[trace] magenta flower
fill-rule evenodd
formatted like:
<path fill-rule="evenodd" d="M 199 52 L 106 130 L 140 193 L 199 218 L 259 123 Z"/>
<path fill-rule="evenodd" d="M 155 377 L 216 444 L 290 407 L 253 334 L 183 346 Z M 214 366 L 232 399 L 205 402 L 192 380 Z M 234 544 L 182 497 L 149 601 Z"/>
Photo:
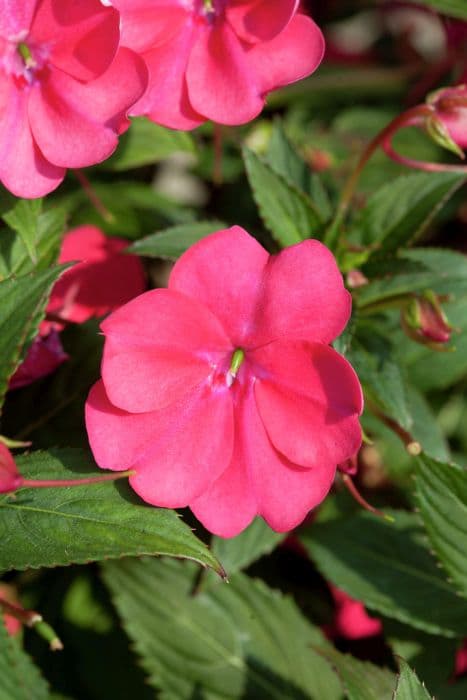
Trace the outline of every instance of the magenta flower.
<path fill-rule="evenodd" d="M 358 416 L 362 409 L 362 393 L 357 377 L 348 362 L 328 345 L 343 330 L 350 316 L 351 300 L 331 252 L 318 241 L 309 240 L 271 256 L 241 228 L 233 227 L 205 238 L 184 254 L 173 268 L 168 289 L 155 289 L 140 296 L 110 315 L 101 326 L 105 336 L 101 381 L 92 388 L 86 406 L 86 421 L 91 448 L 100 467 L 114 470 L 133 469 L 137 473 L 129 478 L 133 488 L 147 503 L 172 508 L 189 506 L 206 528 L 220 536 L 231 537 L 243 530 L 258 513 L 277 531 L 288 531 L 301 522 L 311 508 L 323 500 L 332 483 L 337 465 L 352 456 L 362 443 Z"/>
<path fill-rule="evenodd" d="M 11 390 L 20 388 L 28 385 L 40 378 L 44 377 L 55 371 L 55 369 L 69 358 L 62 346 L 59 334 L 55 329 L 51 329 L 45 336 L 39 335 L 35 338 L 27 353 L 25 358 L 9 381 L 9 389 Z"/>
<path fill-rule="evenodd" d="M 267 92 L 296 81 L 312 73 L 320 63 L 324 52 L 324 41 L 320 30 L 311 19 L 298 12 L 299 0 L 177 0 L 112 0 L 112 4 L 121 11 L 122 23 L 122 42 L 142 55 L 150 72 L 148 90 L 131 111 L 133 115 L 146 115 L 155 122 L 175 129 L 192 129 L 207 120 L 232 125 L 245 123 L 256 117 L 262 110 Z"/>
<path fill-rule="evenodd" d="M 129 125 L 126 115 L 129 108 L 143 93 L 147 84 L 147 71 L 140 57 L 128 49 L 119 47 L 119 15 L 115 9 L 103 6 L 98 0 L 0 0 L 0 180 L 14 195 L 31 198 L 42 196 L 56 188 L 64 178 L 66 168 L 79 168 L 102 161 L 110 155 L 117 145 L 118 137 Z"/>
<path fill-rule="evenodd" d="M 21 485 L 22 479 L 18 471 L 13 457 L 11 453 L 4 443 L 0 439 L 0 494 L 13 492 Z"/>

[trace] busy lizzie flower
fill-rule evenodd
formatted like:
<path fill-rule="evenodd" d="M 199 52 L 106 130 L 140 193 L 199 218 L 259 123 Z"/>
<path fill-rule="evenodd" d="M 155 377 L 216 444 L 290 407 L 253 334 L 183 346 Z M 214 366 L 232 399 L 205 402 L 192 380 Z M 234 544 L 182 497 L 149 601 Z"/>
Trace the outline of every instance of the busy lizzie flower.
<path fill-rule="evenodd" d="M 99 467 L 115 470 L 132 468 L 136 473 L 129 478 L 133 488 L 147 503 L 172 508 L 188 506 L 209 531 L 227 537 L 240 533 L 258 513 L 278 532 L 293 529 L 327 495 L 338 465 L 356 453 L 362 440 L 358 417 L 363 407 L 359 381 L 349 363 L 328 344 L 343 331 L 349 317 L 352 303 L 332 254 L 320 243 L 311 239 L 271 256 L 245 230 L 235 227 L 215 233 L 196 244 L 176 262 L 167 289 L 156 289 L 139 296 L 109 316 L 101 326 L 105 339 L 101 380 L 91 390 L 86 407 L 86 422 L 91 447 Z"/>
<path fill-rule="evenodd" d="M 112 153 L 118 143 L 118 137 L 129 125 L 126 115 L 129 108 L 144 92 L 147 82 L 147 71 L 141 58 L 127 48 L 119 48 L 119 14 L 114 8 L 105 7 L 97 0 L 0 0 L 0 181 L 15 195 L 28 198 L 39 197 L 55 189 L 63 179 L 67 168 L 79 168 L 102 161 Z"/>
<path fill-rule="evenodd" d="M 148 90 L 131 110 L 132 115 L 146 115 L 155 122 L 175 129 L 192 129 L 207 120 L 231 125 L 247 123 L 262 111 L 266 95 L 274 89 L 296 81 L 312 73 L 320 63 L 324 49 L 324 41 L 320 30 L 311 19 L 298 11 L 299 0 L 172 0 L 112 0 L 112 4 L 120 11 L 122 19 L 122 43 L 140 53 L 145 61 L 149 71 Z"/>
<path fill-rule="evenodd" d="M 145 277 L 143 267 L 139 257 L 123 253 L 128 244 L 126 240 L 116 237 L 108 237 L 95 226 L 85 225 L 69 231 L 64 237 L 58 261 L 60 263 L 80 261 L 67 270 L 53 287 L 47 309 L 48 319 L 41 322 L 39 334 L 30 347 L 25 359 L 11 379 L 9 389 L 19 388 L 51 373 L 68 358 L 62 347 L 59 334 L 66 322 L 81 323 L 93 317 L 99 317 L 117 308 L 145 290 Z"/>

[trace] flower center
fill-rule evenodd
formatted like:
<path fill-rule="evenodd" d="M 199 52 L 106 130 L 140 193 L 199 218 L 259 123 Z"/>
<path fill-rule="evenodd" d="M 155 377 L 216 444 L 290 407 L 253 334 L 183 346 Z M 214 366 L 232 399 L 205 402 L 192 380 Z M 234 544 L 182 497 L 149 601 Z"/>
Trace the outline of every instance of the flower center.
<path fill-rule="evenodd" d="M 195 13 L 201 18 L 211 23 L 217 17 L 223 13 L 228 0 L 191 0 L 191 4 Z"/>
<path fill-rule="evenodd" d="M 241 349 L 236 349 L 232 355 L 231 364 L 226 376 L 226 381 L 228 386 L 231 387 L 243 362 L 245 358 L 245 352 Z"/>
<path fill-rule="evenodd" d="M 15 37 L 14 39 L 8 40 L 4 40 L 0 45 L 0 69 L 3 69 L 7 74 L 12 76 L 18 88 L 23 88 L 33 83 L 38 76 L 39 72 L 46 66 L 49 54 L 49 47 L 42 45 L 38 46 L 25 41 L 26 37 Z"/>

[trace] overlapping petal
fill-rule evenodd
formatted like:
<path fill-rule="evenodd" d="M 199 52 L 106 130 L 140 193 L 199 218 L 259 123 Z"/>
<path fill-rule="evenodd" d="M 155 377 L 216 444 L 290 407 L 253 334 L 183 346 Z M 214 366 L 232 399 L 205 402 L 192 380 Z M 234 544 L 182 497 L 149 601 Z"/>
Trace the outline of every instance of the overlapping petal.
<path fill-rule="evenodd" d="M 253 312 L 257 305 L 263 282 L 262 276 L 269 257 L 268 253 L 241 227 L 235 226 L 211 235 L 193 246 L 178 260 L 172 272 L 169 282 L 169 289 L 177 290 L 198 300 L 207 306 L 221 322 L 235 345 L 241 346 L 253 331 Z"/>
<path fill-rule="evenodd" d="M 97 79 L 85 84 L 78 81 L 58 70 L 49 71 L 42 81 L 34 86 L 30 94 L 28 110 L 32 131 L 41 151 L 48 160 L 58 166 L 80 168 L 103 160 L 112 153 L 118 142 L 118 135 L 129 125 L 126 114 L 129 105 L 137 99 L 145 89 L 147 74 L 143 61 L 134 53 L 126 49 L 120 49 L 109 69 Z"/>
<path fill-rule="evenodd" d="M 115 57 L 119 45 L 120 35 L 118 11 L 110 7 L 105 7 L 99 0 L 40 0 L 31 28 L 30 37 L 33 42 L 50 47 L 49 60 L 58 68 L 75 78 L 84 81 L 95 79 L 107 70 Z"/>
<path fill-rule="evenodd" d="M 227 22 L 218 22 L 211 27 L 207 25 L 198 28 L 197 37 L 190 54 L 186 74 L 186 78 L 190 102 L 196 111 L 207 116 L 212 120 L 218 123 L 230 125 L 246 123 L 256 117 L 263 108 L 263 99 L 251 75 L 251 68 L 239 39 Z"/>
<path fill-rule="evenodd" d="M 121 39 L 122 45 L 127 46 L 140 53 L 145 52 L 163 43 L 170 42 L 181 29 L 183 24 L 188 18 L 188 11 L 176 0 L 153 0 L 149 5 L 147 0 L 114 0 L 113 5 L 118 9 L 125 12 L 125 20 L 122 25 Z"/>
<path fill-rule="evenodd" d="M 327 345 L 279 342 L 271 344 L 251 354 L 262 367 L 264 374 L 255 384 L 255 395 L 258 408 L 267 433 L 274 446 L 294 464 L 304 467 L 316 468 L 321 464 L 338 464 L 353 455 L 361 445 L 361 430 L 358 419 L 362 409 L 362 395 L 360 385 L 354 371 L 344 358 Z"/>
<path fill-rule="evenodd" d="M 293 17 L 285 29 L 272 40 L 256 44 L 246 53 L 251 73 L 255 75 L 259 92 L 263 95 L 277 88 L 299 80 L 311 74 L 319 65 L 324 55 L 325 43 L 320 28 L 308 17 L 300 14 Z"/>
<path fill-rule="evenodd" d="M 16 0 L 0 0 L 0 36 L 7 38 L 15 37 L 21 34 L 30 28 L 34 12 L 37 4 L 37 0 L 21 0 L 21 3 Z"/>
<path fill-rule="evenodd" d="M 54 190 L 63 179 L 65 172 L 63 168 L 52 164 L 46 159 L 36 144 L 31 133 L 28 118 L 28 108 L 27 93 L 16 89 L 11 79 L 4 74 L 0 73 L 0 180 L 13 194 L 19 197 L 40 197 Z"/>
<path fill-rule="evenodd" d="M 231 0 L 226 7 L 226 14 L 227 20 L 240 38 L 251 43 L 271 40 L 285 28 L 295 14 L 299 4 L 299 0 L 276 0 L 272 3 L 268 0 L 257 0 L 253 2 L 249 0 Z"/>

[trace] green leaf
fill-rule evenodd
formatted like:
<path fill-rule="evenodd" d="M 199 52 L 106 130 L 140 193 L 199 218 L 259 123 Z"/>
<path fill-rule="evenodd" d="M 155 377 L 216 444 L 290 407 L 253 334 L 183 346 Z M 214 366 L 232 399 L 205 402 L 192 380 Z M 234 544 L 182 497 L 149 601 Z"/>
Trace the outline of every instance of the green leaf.
<path fill-rule="evenodd" d="M 394 696 L 394 700 L 432 700 L 426 689 L 419 680 L 415 673 L 404 660 L 400 659 L 400 663 L 401 667 L 396 689 Z"/>
<path fill-rule="evenodd" d="M 385 414 L 394 420 L 406 430 L 410 430 L 413 422 L 410 414 L 405 386 L 400 367 L 393 359 L 390 346 L 386 344 L 385 340 L 373 332 L 372 336 L 365 338 L 366 348 L 361 341 L 354 340 L 351 348 L 347 354 L 347 358 L 357 373 L 364 389 L 365 395 Z"/>
<path fill-rule="evenodd" d="M 308 238 L 318 236 L 322 223 L 319 213 L 309 197 L 279 174 L 263 159 L 250 150 L 244 148 L 244 160 L 250 185 L 261 216 L 265 224 L 281 247 L 286 247 L 300 242 Z"/>
<path fill-rule="evenodd" d="M 35 666 L 30 658 L 22 649 L 18 638 L 9 636 L 0 617 L 0 700 L 49 700 L 50 696 L 47 684 L 41 675 L 39 669 Z"/>
<path fill-rule="evenodd" d="M 459 296 L 467 293 L 467 259 L 465 255 L 451 250 L 432 248 L 417 248 L 412 250 L 405 250 L 396 261 L 404 263 L 406 262 L 414 264 L 415 268 L 408 271 L 402 270 L 402 274 L 385 275 L 385 269 L 380 270 L 384 279 L 377 279 L 359 289 L 356 296 L 358 308 L 362 308 L 389 298 L 430 289 L 439 294 L 453 294 Z"/>
<path fill-rule="evenodd" d="M 118 172 L 153 164 L 165 159 L 172 154 L 179 152 L 195 153 L 195 146 L 192 136 L 187 132 L 169 129 L 158 125 L 145 118 L 137 118 L 132 120 L 131 128 L 121 137 L 118 149 L 112 157 L 106 160 L 102 167 L 106 169 Z"/>
<path fill-rule="evenodd" d="M 198 241 L 216 231 L 226 228 L 225 223 L 218 221 L 207 221 L 205 222 L 195 222 L 171 227 L 136 241 L 132 246 L 127 249 L 127 252 L 145 256 L 165 259 L 170 260 L 176 260 L 191 246 Z"/>
<path fill-rule="evenodd" d="M 220 700 L 236 699 L 275 700 L 340 700 L 341 694 L 338 680 L 325 660 L 311 649 L 312 645 L 325 645 L 323 635 L 303 617 L 291 600 L 267 588 L 265 584 L 237 573 L 228 585 L 219 585 L 195 596 L 191 595 L 196 579 L 196 572 L 191 565 L 178 562 L 150 560 L 109 562 L 103 565 L 104 578 L 110 589 L 126 630 L 130 636 L 153 685 L 161 689 L 164 700 L 187 700 L 198 697 Z"/>
<path fill-rule="evenodd" d="M 222 563 L 229 577 L 233 574 L 245 568 L 262 556 L 271 552 L 279 543 L 285 537 L 284 533 L 278 533 L 274 531 L 260 518 L 256 518 L 241 534 L 235 537 L 227 539 L 214 536 L 211 542 L 211 548 L 213 553 Z"/>
<path fill-rule="evenodd" d="M 344 518 L 315 524 L 302 534 L 302 540 L 324 576 L 370 609 L 432 634 L 437 634 L 449 637 L 462 636 L 465 632 L 465 621 L 467 614 L 467 601 L 459 598 L 455 590 L 445 579 L 428 550 L 416 515 L 402 511 L 392 511 L 395 522 L 390 524 L 366 512 Z"/>
<path fill-rule="evenodd" d="M 36 245 L 38 233 L 38 218 L 42 210 L 42 199 L 36 199 L 34 200 L 18 200 L 12 208 L 2 215 L 3 220 L 15 231 L 19 234 L 23 242 L 33 263 L 37 261 Z"/>
<path fill-rule="evenodd" d="M 396 683 L 396 675 L 387 669 L 376 666 L 370 662 L 358 660 L 350 655 L 341 653 L 329 646 L 322 650 L 318 650 L 336 670 L 342 682 L 348 700 L 392 700 L 394 690 Z"/>
<path fill-rule="evenodd" d="M 19 490 L 15 497 L 0 496 L 0 571 L 65 565 L 125 556 L 152 555 L 160 554 L 191 559 L 222 573 L 220 565 L 204 544 L 200 542 L 174 511 L 148 506 L 137 498 L 126 483 L 111 483 L 107 482 L 84 486 L 28 489 Z M 37 452 L 15 459 L 24 478 L 57 479 L 72 479 L 103 475 L 84 451 L 63 449 L 46 452 Z"/>
<path fill-rule="evenodd" d="M 13 275 L 23 275 L 33 271 L 45 270 L 57 261 L 61 240 L 61 235 L 64 231 L 66 214 L 63 208 L 55 206 L 40 214 L 37 220 L 36 253 L 36 263 L 32 261 L 27 248 L 23 240 L 15 231 L 7 229 L 2 231 L 0 237 L 0 281 Z"/>
<path fill-rule="evenodd" d="M 10 378 L 23 358 L 29 344 L 37 333 L 39 324 L 42 319 L 52 286 L 67 266 L 56 266 L 47 270 L 22 276 L 17 278 L 10 278 L 0 282 L 0 408 Z"/>
<path fill-rule="evenodd" d="M 467 20 L 467 8 L 465 0 L 408 0 L 418 5 L 423 4 L 434 9 L 445 15 Z"/>
<path fill-rule="evenodd" d="M 417 502 L 431 544 L 436 554 L 456 586 L 467 597 L 467 471 L 457 465 L 440 462 L 422 454 L 417 460 L 416 493 Z"/>
<path fill-rule="evenodd" d="M 376 255 L 393 251 L 418 239 L 438 212 L 457 189 L 462 185 L 466 178 L 465 174 L 441 173 L 416 173 L 400 177 L 382 187 L 371 197 L 357 219 L 353 228 L 361 234 L 361 240 L 364 245 L 378 244 Z"/>

